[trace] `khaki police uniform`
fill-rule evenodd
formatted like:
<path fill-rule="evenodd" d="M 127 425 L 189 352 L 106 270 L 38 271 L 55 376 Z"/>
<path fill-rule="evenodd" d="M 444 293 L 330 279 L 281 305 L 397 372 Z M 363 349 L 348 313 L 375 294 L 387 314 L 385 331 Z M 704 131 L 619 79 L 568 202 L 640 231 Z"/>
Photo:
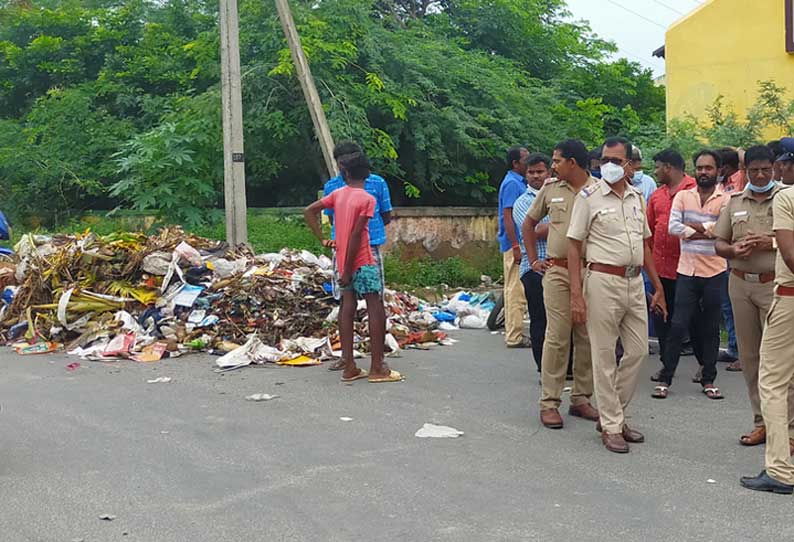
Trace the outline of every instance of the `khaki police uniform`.
<path fill-rule="evenodd" d="M 765 321 L 774 296 L 775 250 L 763 251 L 754 251 L 749 259 L 729 259 L 731 271 L 729 277 L 729 295 L 733 310 L 739 354 L 756 427 L 764 426 L 758 387 L 758 374 L 761 340 Z M 750 232 L 773 235 L 773 199 L 782 188 L 776 185 L 765 200 L 757 201 L 749 190 L 733 195 L 722 210 L 714 230 L 716 236 L 732 244 L 739 242 Z M 794 400 L 789 400 L 789 420 L 794 421 Z"/>
<path fill-rule="evenodd" d="M 645 203 L 642 193 L 627 183 L 623 197 L 618 196 L 607 182 L 602 182 L 582 191 L 576 199 L 567 236 L 586 243 L 586 259 L 588 268 L 584 276 L 583 292 L 587 308 L 587 326 L 592 352 L 594 388 L 603 430 L 612 434 L 621 434 L 625 422 L 625 412 L 634 394 L 641 364 L 648 353 L 648 327 L 644 283 L 640 271 L 644 261 L 644 240 L 651 237 L 645 213 Z M 631 267 L 626 276 L 618 276 L 591 269 L 595 263 L 619 267 Z M 624 354 L 618 368 L 615 357 L 615 347 L 618 337 L 623 342 Z"/>
<path fill-rule="evenodd" d="M 571 395 L 571 405 L 587 404 L 593 393 L 593 383 L 590 344 L 586 326 L 572 324 L 570 301 L 570 286 L 567 266 L 563 261 L 567 259 L 568 245 L 567 234 L 577 190 L 566 181 L 553 178 L 546 181 L 528 212 L 528 216 L 538 222 L 549 215 L 549 231 L 547 239 L 547 259 L 558 260 L 559 265 L 554 265 L 545 272 L 543 280 L 543 295 L 547 318 L 546 334 L 543 348 L 541 372 L 542 392 L 540 403 L 540 410 L 559 408 L 564 387 L 571 343 L 571 336 L 573 332 L 574 356 L 573 365 L 574 383 Z M 597 179 L 590 177 L 584 187 L 598 183 Z"/>
<path fill-rule="evenodd" d="M 786 288 L 794 288 L 794 274 L 778 252 L 775 265 L 775 293 L 765 324 L 761 346 L 759 373 L 759 386 L 761 409 L 766 427 L 767 436 L 765 458 L 767 473 L 774 479 L 794 486 L 794 467 L 790 460 L 789 440 L 791 436 L 789 424 L 789 402 L 794 381 L 794 296 Z M 794 231 L 794 188 L 787 188 L 780 191 L 774 199 L 774 212 L 773 229 Z"/>

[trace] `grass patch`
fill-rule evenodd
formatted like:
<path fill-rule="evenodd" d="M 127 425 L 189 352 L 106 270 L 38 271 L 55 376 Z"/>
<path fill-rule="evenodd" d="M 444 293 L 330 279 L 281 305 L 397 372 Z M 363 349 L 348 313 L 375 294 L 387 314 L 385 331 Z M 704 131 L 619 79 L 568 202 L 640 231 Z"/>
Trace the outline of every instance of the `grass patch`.
<path fill-rule="evenodd" d="M 458 287 L 474 287 L 481 283 L 480 279 L 483 272 L 459 258 L 450 258 L 443 260 L 424 259 L 420 260 L 404 261 L 396 256 L 387 256 L 384 262 L 387 283 L 410 287 L 433 287 L 443 284 Z"/>

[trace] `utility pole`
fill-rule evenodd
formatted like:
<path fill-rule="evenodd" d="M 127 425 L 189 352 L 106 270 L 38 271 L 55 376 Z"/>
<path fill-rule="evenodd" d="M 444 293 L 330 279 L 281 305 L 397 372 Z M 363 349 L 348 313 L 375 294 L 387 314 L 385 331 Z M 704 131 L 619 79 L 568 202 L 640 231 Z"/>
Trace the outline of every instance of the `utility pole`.
<path fill-rule="evenodd" d="M 309 65 L 304 53 L 289 5 L 287 0 L 275 0 L 278 13 L 291 53 L 292 58 L 313 123 L 316 136 L 319 141 L 329 176 L 334 176 L 338 174 L 337 166 L 333 156 L 333 150 L 334 142 L 322 107 L 322 103 L 316 89 Z"/>
<path fill-rule="evenodd" d="M 220 0 L 220 20 L 223 136 L 224 156 L 224 186 L 227 242 L 231 245 L 247 244 L 247 211 L 244 156 L 240 58 L 239 53 L 239 20 L 236 0 Z"/>

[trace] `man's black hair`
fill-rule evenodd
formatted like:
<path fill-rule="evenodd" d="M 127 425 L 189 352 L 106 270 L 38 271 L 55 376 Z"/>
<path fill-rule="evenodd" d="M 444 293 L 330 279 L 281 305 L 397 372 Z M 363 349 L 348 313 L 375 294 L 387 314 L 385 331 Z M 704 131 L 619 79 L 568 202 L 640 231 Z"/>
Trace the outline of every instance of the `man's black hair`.
<path fill-rule="evenodd" d="M 602 147 L 599 147 L 594 149 L 589 152 L 589 160 L 598 160 L 600 161 L 602 149 Z"/>
<path fill-rule="evenodd" d="M 673 149 L 665 149 L 653 156 L 654 162 L 660 162 L 668 165 L 683 172 L 685 167 L 685 162 L 683 157 L 680 153 Z"/>
<path fill-rule="evenodd" d="M 627 160 L 631 161 L 633 154 L 633 147 L 631 143 L 626 139 L 622 137 L 611 137 L 606 139 L 601 149 L 602 153 L 604 148 L 611 148 L 619 145 L 623 145 L 625 150 Z"/>
<path fill-rule="evenodd" d="M 716 151 L 708 149 L 702 149 L 696 153 L 693 157 L 693 163 L 695 166 L 698 159 L 702 156 L 707 155 L 712 157 L 715 161 L 717 169 L 722 167 L 722 160 L 720 154 Z"/>
<path fill-rule="evenodd" d="M 730 166 L 734 168 L 738 170 L 740 161 L 738 152 L 734 149 L 730 147 L 724 147 L 717 150 L 720 155 L 723 166 Z"/>
<path fill-rule="evenodd" d="M 776 157 L 768 145 L 756 145 L 747 149 L 745 153 L 745 168 L 749 167 L 749 164 L 754 161 L 768 161 L 771 163 L 775 162 Z"/>
<path fill-rule="evenodd" d="M 566 139 L 557 144 L 554 149 L 555 150 L 559 151 L 563 158 L 570 159 L 574 159 L 578 166 L 585 170 L 589 170 L 589 154 L 583 142 L 576 139 Z"/>
<path fill-rule="evenodd" d="M 333 150 L 333 156 L 335 160 L 339 160 L 341 156 L 350 155 L 362 152 L 362 147 L 353 141 L 349 140 L 345 140 L 340 142 L 336 144 Z"/>
<path fill-rule="evenodd" d="M 527 162 L 528 166 L 533 166 L 541 163 L 545 164 L 546 168 L 549 169 L 551 164 L 551 159 L 547 155 L 540 153 L 533 153 L 528 157 Z"/>
<path fill-rule="evenodd" d="M 371 165 L 369 160 L 365 153 L 359 151 L 349 154 L 343 155 L 338 158 L 340 167 L 345 171 L 347 179 L 354 180 L 364 180 L 369 176 L 371 169 Z"/>
<path fill-rule="evenodd" d="M 506 157 L 507 167 L 511 169 L 513 168 L 513 163 L 516 161 L 520 161 L 521 157 L 521 150 L 526 150 L 526 147 L 521 145 L 516 145 L 509 148 L 507 152 Z"/>
<path fill-rule="evenodd" d="M 782 145 L 780 140 L 774 140 L 767 143 L 767 145 L 773 153 L 776 158 L 780 156 L 785 153 L 785 151 Z"/>

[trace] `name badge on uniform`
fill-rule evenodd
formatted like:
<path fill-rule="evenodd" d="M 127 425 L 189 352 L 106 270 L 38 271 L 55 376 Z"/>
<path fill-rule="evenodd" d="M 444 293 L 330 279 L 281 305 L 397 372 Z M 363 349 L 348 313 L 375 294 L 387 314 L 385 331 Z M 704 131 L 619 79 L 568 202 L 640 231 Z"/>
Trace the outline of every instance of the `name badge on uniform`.
<path fill-rule="evenodd" d="M 616 213 L 616 209 L 614 208 L 607 208 L 599 210 L 598 214 L 604 215 L 609 214 Z"/>
<path fill-rule="evenodd" d="M 748 215 L 748 211 L 744 210 L 742 211 L 737 211 L 733 213 L 734 218 L 735 217 L 739 217 L 746 216 Z"/>
<path fill-rule="evenodd" d="M 552 198 L 550 202 L 553 203 L 560 203 L 564 202 L 564 198 L 562 197 L 554 197 L 556 198 Z"/>

